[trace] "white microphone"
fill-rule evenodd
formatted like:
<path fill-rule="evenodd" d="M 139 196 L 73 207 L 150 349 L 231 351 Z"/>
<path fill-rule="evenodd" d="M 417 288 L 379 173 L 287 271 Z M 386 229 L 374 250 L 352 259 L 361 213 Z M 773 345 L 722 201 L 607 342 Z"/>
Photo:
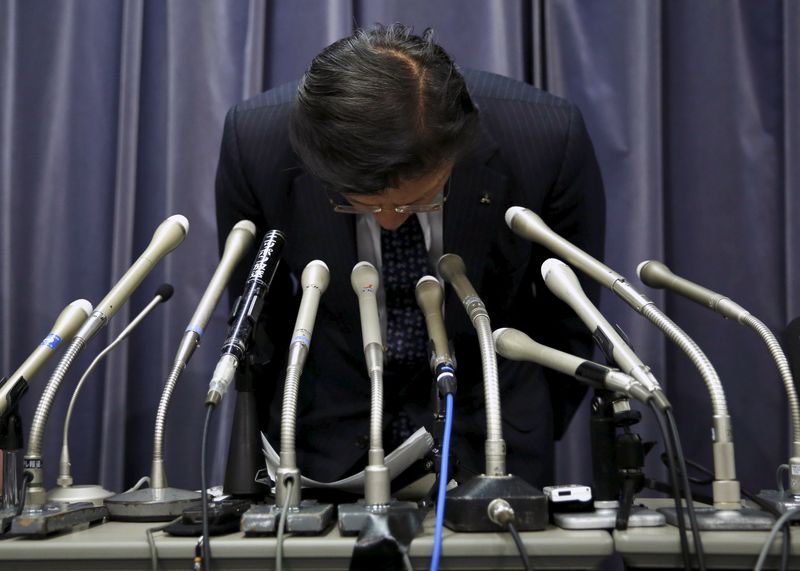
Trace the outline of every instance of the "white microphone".
<path fill-rule="evenodd" d="M 644 284 L 654 288 L 671 290 L 701 305 L 705 306 L 727 318 L 745 324 L 745 319 L 751 314 L 746 310 L 728 298 L 690 281 L 676 275 L 664 264 L 655 260 L 646 260 L 637 266 L 637 274 Z"/>
<path fill-rule="evenodd" d="M 621 369 L 640 383 L 658 399 L 662 399 L 666 404 L 666 399 L 657 381 L 650 371 L 587 297 L 573 271 L 565 263 L 551 257 L 542 264 L 541 272 L 545 283 L 552 293 L 571 307 L 592 333 L 596 340 L 609 358 L 619 365 Z"/>
<path fill-rule="evenodd" d="M 318 309 L 321 297 L 329 285 L 330 277 L 328 266 L 322 260 L 313 260 L 307 264 L 301 276 L 301 285 L 303 292 L 290 345 L 300 344 L 307 349 L 309 348 Z M 290 358 L 289 365 L 298 365 L 302 367 L 302 362 L 293 362 Z"/>
<path fill-rule="evenodd" d="M 187 235 L 189 228 L 189 221 L 183 215 L 173 215 L 168 218 L 156 228 L 150 243 L 146 249 L 118 281 L 104 298 L 96 305 L 94 311 L 86 321 L 75 336 L 88 341 L 99 331 L 127 300 L 160 259 L 180 245 Z"/>
<path fill-rule="evenodd" d="M 655 397 L 630 376 L 622 372 L 541 344 L 535 341 L 523 332 L 512 328 L 502 328 L 492 332 L 497 353 L 511 360 L 532 362 L 570 376 L 595 388 L 600 388 L 618 392 L 645 403 Z"/>
<path fill-rule="evenodd" d="M 84 299 L 74 301 L 64 308 L 57 318 L 49 333 L 39 345 L 14 373 L 9 376 L 0 386 L 0 417 L 8 411 L 12 409 L 27 390 L 31 379 L 60 346 L 62 342 L 67 342 L 73 337 L 92 311 L 92 304 Z"/>

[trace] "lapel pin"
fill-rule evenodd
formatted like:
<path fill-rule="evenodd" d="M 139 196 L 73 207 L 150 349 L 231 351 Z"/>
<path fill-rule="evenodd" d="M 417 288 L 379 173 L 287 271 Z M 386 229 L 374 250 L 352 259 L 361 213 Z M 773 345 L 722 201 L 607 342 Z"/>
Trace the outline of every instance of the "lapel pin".
<path fill-rule="evenodd" d="M 490 194 L 488 192 L 484 192 L 479 200 L 481 204 L 487 205 L 491 204 L 492 199 Z"/>

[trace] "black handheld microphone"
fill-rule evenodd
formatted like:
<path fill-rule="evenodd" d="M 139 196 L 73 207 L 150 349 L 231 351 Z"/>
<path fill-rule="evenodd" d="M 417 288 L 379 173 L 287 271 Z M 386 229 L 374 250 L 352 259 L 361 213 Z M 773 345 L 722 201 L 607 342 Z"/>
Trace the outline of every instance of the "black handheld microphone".
<path fill-rule="evenodd" d="M 210 383 L 205 404 L 217 405 L 221 400 L 232 380 L 236 369 L 241 360 L 245 357 L 253 329 L 259 319 L 263 304 L 278 266 L 285 241 L 285 236 L 280 230 L 269 230 L 263 239 L 247 280 L 245 284 L 244 293 L 236 303 L 228 331 L 228 335 L 222 345 L 221 354 Z"/>

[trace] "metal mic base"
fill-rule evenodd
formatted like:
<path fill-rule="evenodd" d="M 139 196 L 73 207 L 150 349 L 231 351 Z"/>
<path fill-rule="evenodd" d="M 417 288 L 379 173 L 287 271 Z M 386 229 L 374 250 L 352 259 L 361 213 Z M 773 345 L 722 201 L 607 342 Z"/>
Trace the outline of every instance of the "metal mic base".
<path fill-rule="evenodd" d="M 358 535 L 370 516 L 375 515 L 391 515 L 401 513 L 418 513 L 419 509 L 417 504 L 413 502 L 393 500 L 388 504 L 366 504 L 365 499 L 360 499 L 357 503 L 341 504 L 338 507 L 338 527 L 341 535 L 346 536 Z"/>
<path fill-rule="evenodd" d="M 114 492 L 109 491 L 98 485 L 73 485 L 65 487 L 58 486 L 47 492 L 47 501 L 57 503 L 66 503 L 70 504 L 87 502 L 99 507 L 103 505 L 104 500 L 114 495 Z"/>
<path fill-rule="evenodd" d="M 138 522 L 147 522 L 170 521 L 182 515 L 185 509 L 201 506 L 201 493 L 175 488 L 167 487 L 165 488 L 147 488 L 125 492 L 106 499 L 105 504 L 112 520 Z"/>
<path fill-rule="evenodd" d="M 615 529 L 618 510 L 617 508 L 596 508 L 593 512 L 569 513 L 553 513 L 553 522 L 562 529 L 584 530 L 593 529 Z M 628 522 L 628 527 L 658 527 L 666 524 L 666 519 L 663 513 L 641 506 L 632 506 Z"/>
<path fill-rule="evenodd" d="M 776 490 L 763 490 L 759 492 L 758 497 L 768 503 L 781 513 L 783 513 L 789 510 L 800 508 L 800 496 L 795 495 L 785 491 L 781 493 Z"/>
<path fill-rule="evenodd" d="M 725 531 L 769 531 L 775 523 L 775 518 L 770 514 L 761 510 L 746 508 L 735 510 L 722 510 L 711 507 L 695 507 L 698 530 Z M 665 515 L 667 523 L 674 526 L 678 526 L 678 520 L 675 508 L 659 508 L 659 511 Z M 690 524 L 688 514 L 684 507 L 683 513 L 687 528 Z"/>
<path fill-rule="evenodd" d="M 489 519 L 488 506 L 494 499 L 501 498 L 507 501 L 514 511 L 516 528 L 521 531 L 543 530 L 548 525 L 548 508 L 546 498 L 539 489 L 534 487 L 518 477 L 512 475 L 502 476 L 491 476 L 482 475 L 474 477 L 446 495 L 444 524 L 453 531 L 468 532 L 497 531 L 501 527 Z"/>
<path fill-rule="evenodd" d="M 29 510 L 23 510 L 22 514 L 13 519 L 10 532 L 15 535 L 36 536 L 42 537 L 55 533 L 70 530 L 77 527 L 87 527 L 91 524 L 104 520 L 108 515 L 108 511 L 105 507 L 97 506 L 88 503 L 72 504 L 59 504 L 52 503 L 44 505 L 41 509 Z"/>
<path fill-rule="evenodd" d="M 285 528 L 287 532 L 305 535 L 316 535 L 324 533 L 333 524 L 335 508 L 332 504 L 319 503 L 315 500 L 302 500 L 299 506 L 289 508 L 287 512 Z M 247 535 L 272 534 L 277 533 L 282 508 L 276 505 L 255 505 L 243 514 L 241 520 L 241 530 Z"/>

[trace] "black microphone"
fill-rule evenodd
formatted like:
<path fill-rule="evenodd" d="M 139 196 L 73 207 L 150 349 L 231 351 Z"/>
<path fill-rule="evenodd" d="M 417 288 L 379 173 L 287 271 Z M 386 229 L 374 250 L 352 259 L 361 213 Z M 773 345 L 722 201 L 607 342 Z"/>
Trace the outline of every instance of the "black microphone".
<path fill-rule="evenodd" d="M 223 343 L 220 357 L 209 385 L 206 403 L 216 406 L 222 398 L 233 379 L 236 368 L 246 355 L 253 329 L 258 321 L 265 299 L 278 266 L 285 241 L 285 236 L 280 230 L 269 230 L 262 241 L 244 288 L 244 293 L 236 303 L 228 331 L 228 335 Z"/>

